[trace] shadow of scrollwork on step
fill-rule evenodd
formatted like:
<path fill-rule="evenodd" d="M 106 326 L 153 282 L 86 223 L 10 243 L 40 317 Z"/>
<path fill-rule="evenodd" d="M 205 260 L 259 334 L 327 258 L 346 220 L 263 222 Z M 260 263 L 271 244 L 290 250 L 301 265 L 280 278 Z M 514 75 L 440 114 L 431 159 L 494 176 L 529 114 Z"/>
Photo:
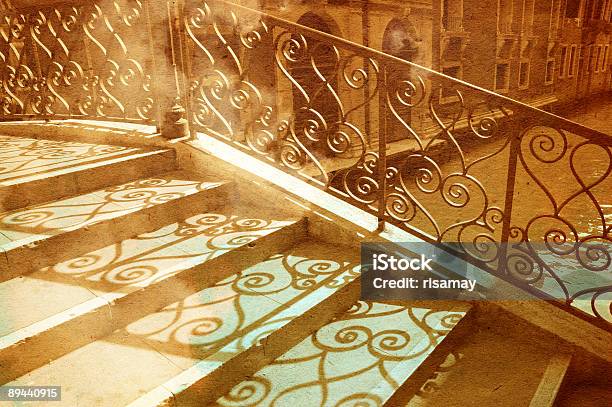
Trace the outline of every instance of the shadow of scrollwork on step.
<path fill-rule="evenodd" d="M 416 367 L 461 318 L 463 313 L 442 308 L 437 309 L 358 302 L 347 313 L 313 333 L 296 346 L 267 366 L 229 391 L 227 395 L 218 400 L 217 404 L 224 407 L 271 406 L 288 404 L 316 406 L 382 406 L 387 397 L 400 387 L 407 372 Z M 364 393 L 355 389 L 370 388 L 370 392 Z"/>
<path fill-rule="evenodd" d="M 273 255 L 264 261 L 247 268 L 203 290 L 129 325 L 125 331 L 141 338 L 153 347 L 184 366 L 190 366 L 202 359 L 213 360 L 217 357 L 228 357 L 215 354 L 223 347 L 227 353 L 227 345 L 237 354 L 256 344 L 263 337 L 276 330 L 286 322 L 288 317 L 282 315 L 290 306 L 326 287 L 333 280 L 348 273 L 356 276 L 352 269 L 359 269 L 356 259 L 344 256 L 319 243 L 305 242 L 286 252 Z M 347 278 L 342 284 L 352 281 Z"/>
<path fill-rule="evenodd" d="M 0 218 L 0 233 L 9 239 L 18 242 L 24 239 L 29 240 L 33 239 L 38 235 L 42 238 L 81 226 L 95 223 L 107 219 L 147 208 L 169 201 L 178 199 L 196 191 L 203 191 L 219 184 L 215 183 L 188 180 L 184 180 L 179 177 L 165 176 L 164 177 L 143 179 L 83 195 L 5 213 Z"/>
<path fill-rule="evenodd" d="M 76 142 L 46 140 L 42 139 L 33 139 L 18 137 L 0 136 L 0 183 L 5 184 L 17 181 L 22 178 L 51 171 L 64 169 L 81 164 L 90 163 L 100 160 L 122 156 L 140 150 L 133 148 L 120 146 L 91 144 Z"/>
<path fill-rule="evenodd" d="M 248 248 L 250 244 L 257 245 L 258 240 L 295 222 L 284 220 L 277 220 L 272 217 L 249 217 L 225 213 L 209 212 L 192 216 L 182 221 L 169 224 L 154 231 L 145 233 L 37 270 L 22 277 L 11 280 L 0 287 L 0 302 L 8 308 L 7 315 L 0 327 L 0 335 L 9 333 L 65 310 L 74 310 L 74 315 L 80 315 L 79 309 L 89 306 L 100 307 L 100 299 L 107 301 L 120 301 L 145 288 L 153 290 L 158 283 L 164 284 L 170 279 L 182 281 L 186 284 L 174 283 L 167 287 L 166 295 L 173 299 L 182 298 L 212 283 L 207 264 L 237 249 Z M 295 279 L 297 285 L 309 287 L 311 279 L 318 273 L 335 273 L 334 269 L 305 261 L 292 265 L 301 277 Z M 235 285 L 235 289 L 261 290 L 270 273 L 252 274 Z M 26 301 L 36 312 L 21 313 L 12 308 L 12 304 Z M 221 276 L 227 276 L 227 271 L 220 270 Z M 229 257 L 241 262 L 238 256 Z M 45 293 L 40 298 L 36 292 Z"/>
<path fill-rule="evenodd" d="M 264 234 L 282 227 L 286 222 L 264 219 L 248 218 L 217 213 L 207 213 L 188 218 L 184 221 L 166 226 L 153 232 L 147 233 L 43 269 L 31 277 L 69 284 L 77 284 L 99 293 L 116 292 L 121 290 L 122 286 L 139 285 L 151 285 L 174 274 L 219 256 L 233 249 L 248 244 Z"/>

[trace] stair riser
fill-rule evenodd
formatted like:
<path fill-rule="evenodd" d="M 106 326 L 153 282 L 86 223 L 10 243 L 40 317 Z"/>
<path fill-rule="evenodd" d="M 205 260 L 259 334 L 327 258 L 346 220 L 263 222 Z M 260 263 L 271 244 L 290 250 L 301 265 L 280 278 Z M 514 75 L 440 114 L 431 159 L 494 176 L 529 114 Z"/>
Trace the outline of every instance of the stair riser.
<path fill-rule="evenodd" d="M 315 331 L 331 321 L 335 317 L 345 312 L 359 299 L 360 291 L 360 281 L 356 279 L 338 290 L 333 294 L 303 311 L 290 322 L 267 336 L 258 346 L 254 345 L 227 360 L 215 369 L 202 375 L 199 379 L 188 384 L 183 383 L 173 386 L 167 383 L 159 387 L 142 398 L 132 403 L 129 407 L 162 406 L 188 406 L 199 407 L 213 404 L 217 399 L 225 394 L 234 386 L 276 359 Z"/>
<path fill-rule="evenodd" d="M 110 303 L 101 299 L 83 313 L 70 316 L 70 310 L 61 316 L 67 319 L 61 324 L 52 326 L 26 339 L 0 351 L 0 383 L 6 383 L 31 371 L 78 348 L 107 335 L 150 313 L 158 311 L 164 307 L 203 289 L 244 269 L 265 259 L 269 253 L 287 250 L 293 245 L 306 238 L 306 222 L 303 220 L 257 239 L 252 246 L 245 246 L 232 250 L 191 269 L 185 270 L 145 288 L 140 289 Z"/>
<path fill-rule="evenodd" d="M 113 185 L 129 182 L 143 177 L 156 175 L 176 169 L 175 153 L 172 149 L 164 152 L 74 172 L 69 172 L 51 177 L 0 188 L 0 213 L 52 201 L 67 197 L 94 191 Z"/>
<path fill-rule="evenodd" d="M 81 228 L 56 235 L 35 243 L 34 247 L 22 246 L 6 251 L 8 271 L 0 276 L 0 282 L 64 261 L 84 253 L 96 250 L 118 241 L 130 238 L 139 234 L 148 232 L 203 212 L 220 208 L 232 195 L 234 190 L 232 184 L 226 183 L 213 189 L 209 189 L 156 205 L 116 218 L 103 221 Z"/>

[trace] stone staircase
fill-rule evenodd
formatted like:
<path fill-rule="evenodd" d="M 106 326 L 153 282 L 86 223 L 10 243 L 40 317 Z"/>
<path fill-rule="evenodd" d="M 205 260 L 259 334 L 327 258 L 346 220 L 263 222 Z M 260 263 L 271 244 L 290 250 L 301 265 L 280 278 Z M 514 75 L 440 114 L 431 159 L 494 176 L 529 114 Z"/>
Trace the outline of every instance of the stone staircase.
<path fill-rule="evenodd" d="M 155 406 L 159 405 L 282 406 L 345 406 L 536 405 L 552 405 L 569 368 L 570 357 L 560 359 L 556 348 L 541 349 L 524 337 L 521 342 L 496 331 L 478 328 L 476 307 L 461 303 L 385 304 L 359 301 L 359 250 L 355 246 L 327 243 L 313 233 L 307 217 L 283 206 L 261 207 L 241 195 L 236 182 L 177 169 L 175 151 L 167 148 L 140 148 L 4 136 L 0 138 L 0 240 L 0 383 L 15 385 L 62 385 L 62 402 L 48 402 L 53 406 Z M 462 355 L 451 374 L 442 374 L 458 353 Z M 430 383 L 442 377 L 445 383 L 437 387 Z M 518 346 L 523 357 L 513 357 Z"/>

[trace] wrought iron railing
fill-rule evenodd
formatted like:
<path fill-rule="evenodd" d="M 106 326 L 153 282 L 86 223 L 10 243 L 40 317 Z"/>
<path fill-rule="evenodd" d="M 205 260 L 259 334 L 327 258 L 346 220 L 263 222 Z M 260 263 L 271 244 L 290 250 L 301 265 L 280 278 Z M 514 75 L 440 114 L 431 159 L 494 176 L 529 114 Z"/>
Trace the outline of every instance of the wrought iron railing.
<path fill-rule="evenodd" d="M 146 2 L 134 1 L 86 1 L 65 4 L 4 11 L 0 23 L 0 56 L 2 60 L 2 92 L 0 102 L 0 115 L 3 119 L 22 117 L 82 117 L 115 120 L 150 121 L 156 120 L 157 112 L 156 98 L 152 89 L 152 75 L 154 71 L 154 45 L 151 32 L 152 28 Z"/>
<path fill-rule="evenodd" d="M 4 16 L 2 30 L 3 77 L 2 110 L 4 119 L 26 116 L 99 118 L 159 122 L 159 115 L 176 96 L 185 106 L 192 132 L 204 132 L 278 167 L 378 217 L 380 224 L 390 223 L 434 242 L 461 242 L 461 256 L 524 289 L 545 298 L 602 326 L 610 327 L 612 211 L 612 137 L 516 101 L 406 61 L 291 22 L 220 0 L 181 1 L 154 15 L 143 1 L 117 0 L 110 7 L 94 3 L 77 6 L 38 7 Z"/>

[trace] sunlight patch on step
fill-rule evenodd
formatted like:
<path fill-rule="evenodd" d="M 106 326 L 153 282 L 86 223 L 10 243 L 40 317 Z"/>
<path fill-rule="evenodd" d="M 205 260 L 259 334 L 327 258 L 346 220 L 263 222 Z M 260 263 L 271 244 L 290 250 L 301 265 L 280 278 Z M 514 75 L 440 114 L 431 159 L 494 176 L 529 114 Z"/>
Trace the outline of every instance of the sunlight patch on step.
<path fill-rule="evenodd" d="M 130 402 L 134 395 L 148 391 L 156 382 L 180 373 L 181 369 L 158 353 L 150 349 L 137 338 L 120 331 L 112 334 L 113 341 L 96 341 L 88 344 L 27 374 L 12 382 L 11 385 L 27 386 L 51 383 L 62 387 L 62 402 L 53 402 L 54 406 L 62 407 L 89 406 L 123 406 Z M 31 404 L 23 402 L 23 407 Z M 41 405 L 35 402 L 31 405 Z"/>

